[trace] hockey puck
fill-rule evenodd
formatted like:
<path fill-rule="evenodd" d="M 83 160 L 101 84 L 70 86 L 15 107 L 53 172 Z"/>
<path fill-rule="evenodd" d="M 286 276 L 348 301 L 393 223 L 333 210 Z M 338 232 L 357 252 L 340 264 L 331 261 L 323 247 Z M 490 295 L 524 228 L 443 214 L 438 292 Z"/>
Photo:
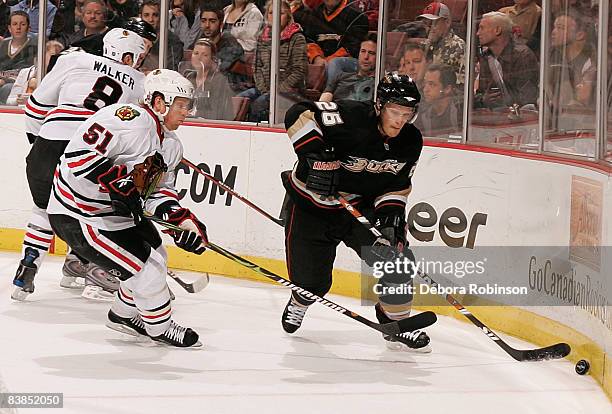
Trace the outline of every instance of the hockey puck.
<path fill-rule="evenodd" d="M 577 362 L 575 368 L 576 373 L 580 375 L 584 375 L 588 373 L 590 366 L 589 362 L 586 360 L 582 359 Z"/>

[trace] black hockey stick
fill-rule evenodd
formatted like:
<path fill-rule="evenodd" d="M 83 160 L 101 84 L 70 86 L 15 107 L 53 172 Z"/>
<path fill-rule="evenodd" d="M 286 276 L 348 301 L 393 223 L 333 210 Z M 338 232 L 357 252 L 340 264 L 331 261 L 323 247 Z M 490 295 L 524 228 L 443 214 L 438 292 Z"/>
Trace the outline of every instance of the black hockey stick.
<path fill-rule="evenodd" d="M 323 298 L 294 284 L 290 281 L 243 258 L 209 241 L 208 248 L 229 259 L 285 286 L 295 291 L 301 295 L 320 303 L 359 322 L 388 335 L 395 335 L 406 332 L 424 328 L 431 325 L 436 322 L 437 318 L 433 312 L 424 312 L 408 318 L 397 321 L 382 324 L 371 321 L 329 300 Z M 404 342 L 401 337 L 396 337 L 398 341 Z"/>
<path fill-rule="evenodd" d="M 189 293 L 196 293 L 202 291 L 208 284 L 210 279 L 208 273 L 202 272 L 202 276 L 198 278 L 195 282 L 189 283 L 183 280 L 177 275 L 172 270 L 168 269 L 167 274 L 170 277 L 186 291 Z"/>
<path fill-rule="evenodd" d="M 482 330 L 485 334 L 514 359 L 518 361 L 537 361 L 551 359 L 558 359 L 567 356 L 571 351 L 570 346 L 566 343 L 559 343 L 549 346 L 541 348 L 526 350 L 519 350 L 512 347 L 505 342 L 461 304 L 451 294 L 439 293 L 462 314 L 475 325 Z M 347 211 L 368 229 L 371 233 L 377 237 L 383 237 L 382 233 L 372 225 L 368 219 L 364 216 L 342 196 L 337 195 L 337 199 Z M 430 285 L 437 288 L 439 285 L 428 275 L 417 269 L 417 274 Z"/>
<path fill-rule="evenodd" d="M 230 187 L 210 174 L 204 171 L 196 165 L 185 158 L 180 161 L 188 167 L 192 168 L 195 172 L 204 176 L 208 180 L 229 193 L 243 202 L 248 206 L 252 208 L 267 218 L 271 220 L 280 226 L 284 226 L 284 221 L 281 219 L 275 217 L 241 195 L 234 190 Z"/>
<path fill-rule="evenodd" d="M 433 312 L 427 311 L 408 318 L 397 321 L 382 324 L 371 321 L 354 312 L 347 309 L 329 300 L 323 298 L 294 284 L 290 281 L 241 257 L 209 241 L 206 247 L 215 252 L 270 279 L 291 289 L 302 295 L 357 321 L 387 335 L 396 335 L 402 333 L 424 328 L 431 325 L 436 322 L 437 318 Z M 182 231 L 180 227 L 176 226 L 154 216 L 148 215 L 146 217 L 157 223 L 170 229 Z M 395 339 L 408 345 L 408 341 L 397 335 Z"/>

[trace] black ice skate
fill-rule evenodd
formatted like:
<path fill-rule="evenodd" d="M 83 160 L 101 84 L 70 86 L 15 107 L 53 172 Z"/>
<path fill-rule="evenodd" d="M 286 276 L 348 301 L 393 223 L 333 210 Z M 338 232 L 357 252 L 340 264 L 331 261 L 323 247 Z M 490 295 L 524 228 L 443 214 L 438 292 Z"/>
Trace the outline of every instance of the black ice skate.
<path fill-rule="evenodd" d="M 148 336 L 145 328 L 143 320 L 139 314 L 131 318 L 125 318 L 118 315 L 111 310 L 109 310 L 108 314 L 108 318 L 109 322 L 107 322 L 106 326 L 116 331 L 128 334 L 134 336 Z"/>
<path fill-rule="evenodd" d="M 282 320 L 281 320 L 283 329 L 288 333 L 293 333 L 299 329 L 303 320 L 306 311 L 308 307 L 297 302 L 292 295 L 287 304 L 282 315 Z"/>
<path fill-rule="evenodd" d="M 408 350 L 413 352 L 426 353 L 431 352 L 431 348 L 429 345 L 430 339 L 424 331 L 420 330 L 416 330 L 407 332 L 396 335 L 389 335 L 383 334 L 383 338 L 385 339 L 387 348 L 391 350 Z M 382 324 L 385 323 L 394 322 L 384 312 L 378 302 L 375 307 L 377 320 Z M 398 336 L 405 340 L 406 343 L 397 341 L 394 336 Z"/>
<path fill-rule="evenodd" d="M 177 347 L 200 347 L 203 345 L 199 340 L 199 335 L 194 331 L 192 329 L 183 327 L 177 324 L 172 320 L 169 327 L 162 335 L 151 337 L 154 341 L 156 341 Z"/>
<path fill-rule="evenodd" d="M 25 249 L 25 257 L 21 260 L 15 276 L 13 282 L 16 288 L 11 295 L 12 300 L 24 301 L 28 295 L 34 292 L 34 279 L 37 272 L 37 267 L 34 262 L 39 256 L 39 251 L 29 247 Z"/>

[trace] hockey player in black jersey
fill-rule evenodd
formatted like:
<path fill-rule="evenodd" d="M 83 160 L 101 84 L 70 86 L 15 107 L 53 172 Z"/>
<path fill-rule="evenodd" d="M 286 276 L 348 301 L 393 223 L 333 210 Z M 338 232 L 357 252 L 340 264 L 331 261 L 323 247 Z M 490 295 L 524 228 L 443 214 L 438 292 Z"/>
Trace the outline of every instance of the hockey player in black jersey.
<path fill-rule="evenodd" d="M 411 190 L 411 179 L 422 149 L 422 134 L 413 124 L 417 116 L 420 95 L 412 78 L 394 73 L 385 76 L 377 86 L 377 103 L 351 101 L 299 103 L 290 108 L 285 117 L 286 129 L 299 159 L 293 170 L 282 174 L 283 183 L 288 195 L 284 210 L 286 217 L 285 236 L 286 258 L 289 276 L 294 283 L 320 296 L 328 292 L 332 283 L 332 270 L 337 247 L 342 241 L 367 262 L 392 259 L 393 252 L 410 253 L 406 246 L 405 212 L 407 197 Z M 410 313 L 412 296 L 406 295 L 399 298 L 380 297 L 375 309 L 378 320 L 383 323 L 408 317 Z M 313 301 L 293 291 L 282 316 L 282 326 L 286 332 L 293 333 L 300 327 L 307 308 Z M 413 345 L 409 347 L 383 334 L 389 349 L 409 348 L 423 352 L 429 352 L 429 338 L 425 332 L 419 330 L 402 334 Z M 336 199 L 337 193 L 341 195 L 371 220 L 386 238 L 377 239 L 348 213 Z M 392 282 L 412 285 L 412 278 L 405 276 Z"/>

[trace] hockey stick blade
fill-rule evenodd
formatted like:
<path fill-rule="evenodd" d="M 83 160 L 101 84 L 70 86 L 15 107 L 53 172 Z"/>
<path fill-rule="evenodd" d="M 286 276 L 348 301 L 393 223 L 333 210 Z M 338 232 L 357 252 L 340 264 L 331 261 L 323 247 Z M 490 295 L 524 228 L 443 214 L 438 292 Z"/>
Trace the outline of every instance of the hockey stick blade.
<path fill-rule="evenodd" d="M 395 335 L 424 328 L 434 324 L 437 320 L 436 314 L 430 311 L 426 311 L 416 315 L 396 321 L 395 323 L 381 324 L 381 331 L 386 334 Z"/>
<path fill-rule="evenodd" d="M 565 358 L 571 351 L 571 347 L 566 343 L 559 343 L 557 344 L 537 349 L 527 350 L 517 350 L 510 347 L 506 350 L 516 361 L 538 361 Z"/>
<path fill-rule="evenodd" d="M 208 284 L 210 279 L 208 273 L 202 272 L 201 276 L 197 280 L 192 283 L 188 283 L 183 280 L 171 270 L 168 270 L 167 273 L 169 277 L 170 277 L 186 291 L 189 293 L 196 293 L 202 291 Z"/>

